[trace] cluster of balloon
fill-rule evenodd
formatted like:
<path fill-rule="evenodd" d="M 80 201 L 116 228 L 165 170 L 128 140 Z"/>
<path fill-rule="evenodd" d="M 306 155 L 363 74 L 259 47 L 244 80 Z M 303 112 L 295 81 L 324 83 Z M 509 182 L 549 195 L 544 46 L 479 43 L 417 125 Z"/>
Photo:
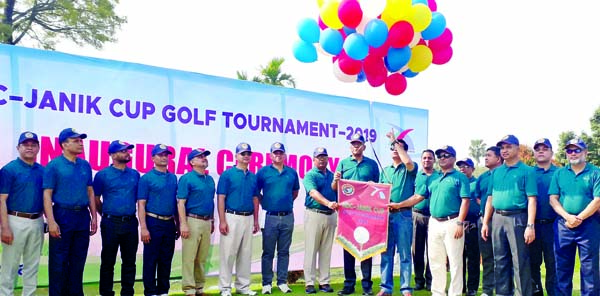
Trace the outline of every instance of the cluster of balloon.
<path fill-rule="evenodd" d="M 435 0 L 316 0 L 320 10 L 318 20 L 305 18 L 298 23 L 297 30 L 300 38 L 293 46 L 294 57 L 301 62 L 309 63 L 317 61 L 319 51 L 325 55 L 332 56 L 333 71 L 336 78 L 344 82 L 366 82 L 373 87 L 385 86 L 386 91 L 392 95 L 401 95 L 407 88 L 407 78 L 413 78 L 433 64 L 440 65 L 447 63 L 451 58 L 453 53 L 451 45 L 453 37 L 451 32 L 446 26 L 446 20 L 443 14 L 438 12 Z"/>

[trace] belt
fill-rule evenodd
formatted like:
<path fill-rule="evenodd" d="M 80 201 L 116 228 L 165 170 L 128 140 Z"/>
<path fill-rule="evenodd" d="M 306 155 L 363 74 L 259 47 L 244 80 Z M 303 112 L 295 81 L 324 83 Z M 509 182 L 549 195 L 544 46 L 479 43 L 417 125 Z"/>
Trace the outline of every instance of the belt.
<path fill-rule="evenodd" d="M 229 213 L 237 215 L 248 216 L 253 215 L 253 211 L 247 212 L 242 211 L 238 211 L 227 209 L 226 208 L 226 213 Z"/>
<path fill-rule="evenodd" d="M 516 215 L 517 214 L 526 213 L 527 211 L 527 209 L 509 210 L 497 210 L 496 208 L 495 213 L 497 213 L 504 216 Z"/>
<path fill-rule="evenodd" d="M 292 213 L 292 211 L 267 211 L 267 215 L 280 216 L 286 216 Z"/>
<path fill-rule="evenodd" d="M 42 213 L 30 213 L 14 211 L 8 211 L 7 214 L 19 217 L 31 219 L 36 219 L 42 216 Z"/>
<path fill-rule="evenodd" d="M 213 217 L 209 215 L 197 215 L 192 213 L 188 213 L 187 216 L 188 217 L 189 217 L 202 220 L 211 221 L 213 220 Z"/>
<path fill-rule="evenodd" d="M 315 208 L 307 208 L 308 210 L 318 213 L 328 215 L 334 214 L 332 213 L 335 212 L 331 210 L 331 211 L 317 209 Z"/>
<path fill-rule="evenodd" d="M 459 216 L 459 214 L 455 214 L 451 215 L 443 217 L 431 217 L 440 222 L 441 222 L 450 220 L 455 218 Z"/>
<path fill-rule="evenodd" d="M 411 207 L 402 207 L 404 208 L 393 209 L 389 209 L 389 212 L 392 213 L 400 212 L 404 211 L 411 210 Z"/>
<path fill-rule="evenodd" d="M 535 222 L 535 224 L 550 224 L 554 222 L 556 220 L 554 219 L 536 219 Z"/>
<path fill-rule="evenodd" d="M 118 221 L 122 221 L 126 222 L 132 220 L 134 220 L 136 217 L 133 215 L 128 215 L 120 216 L 103 213 L 102 217 L 105 218 Z"/>
<path fill-rule="evenodd" d="M 425 216 L 430 216 L 430 212 L 428 211 L 418 209 L 414 208 L 413 207 L 413 212 L 415 212 Z"/>
<path fill-rule="evenodd" d="M 155 218 L 157 219 L 166 221 L 171 220 L 175 217 L 171 216 L 163 216 L 155 214 L 150 212 L 146 212 L 146 215 L 150 217 Z"/>
<path fill-rule="evenodd" d="M 57 204 L 55 202 L 54 206 L 56 206 L 60 208 L 69 210 L 78 211 L 87 210 L 88 208 L 88 206 L 87 205 L 83 206 L 73 206 Z"/>

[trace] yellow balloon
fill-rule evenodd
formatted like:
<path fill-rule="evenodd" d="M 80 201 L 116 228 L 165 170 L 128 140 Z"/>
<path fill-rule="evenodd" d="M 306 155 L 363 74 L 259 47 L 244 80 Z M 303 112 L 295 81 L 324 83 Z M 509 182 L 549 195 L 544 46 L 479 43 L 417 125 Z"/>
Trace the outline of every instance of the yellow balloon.
<path fill-rule="evenodd" d="M 322 20 L 324 24 L 333 29 L 342 29 L 343 25 L 338 15 L 338 10 L 340 2 L 336 0 L 329 0 L 322 5 L 320 9 L 320 15 Z"/>
<path fill-rule="evenodd" d="M 387 21 L 389 27 L 399 20 L 406 20 L 410 14 L 411 6 L 411 0 L 388 0 L 387 4 L 385 8 L 382 13 L 382 20 L 384 15 L 387 17 L 385 18 L 391 21 L 389 22 L 393 21 L 390 25 Z"/>
<path fill-rule="evenodd" d="M 321 8 L 324 2 L 324 0 L 317 0 L 317 4 L 319 8 Z"/>
<path fill-rule="evenodd" d="M 430 25 L 432 18 L 432 13 L 430 9 L 427 5 L 420 3 L 412 6 L 411 14 L 409 17 L 409 21 L 413 26 L 415 32 L 420 32 L 426 29 Z"/>
<path fill-rule="evenodd" d="M 412 52 L 411 57 L 408 63 L 408 66 L 411 71 L 416 73 L 421 72 L 427 69 L 431 65 L 433 57 L 431 50 L 425 45 L 417 45 L 411 50 Z"/>

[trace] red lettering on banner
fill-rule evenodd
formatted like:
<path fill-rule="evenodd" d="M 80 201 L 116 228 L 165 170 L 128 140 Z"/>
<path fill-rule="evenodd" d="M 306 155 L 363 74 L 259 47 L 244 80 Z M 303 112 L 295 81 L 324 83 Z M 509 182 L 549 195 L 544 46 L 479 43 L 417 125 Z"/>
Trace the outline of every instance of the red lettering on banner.
<path fill-rule="evenodd" d="M 192 151 L 192 148 L 188 147 L 182 147 L 180 150 L 180 156 L 177 168 L 176 174 L 184 174 L 193 170 L 187 159 L 187 155 Z"/>
<path fill-rule="evenodd" d="M 151 152 L 154 146 L 152 145 L 136 144 L 135 151 L 135 161 L 136 165 L 135 166 L 137 170 L 141 173 L 146 173 L 152 169 L 154 165 L 151 156 Z"/>
<path fill-rule="evenodd" d="M 231 168 L 235 163 L 234 160 L 234 155 L 232 151 L 226 150 L 220 150 L 217 154 L 217 174 L 220 175 L 227 169 Z"/>
<path fill-rule="evenodd" d="M 62 154 L 62 150 L 58 142 L 58 138 L 51 137 L 45 136 L 41 136 L 40 159 L 40 164 L 45 167 L 50 161 L 56 157 L 60 156 Z M 54 141 L 54 146 L 53 144 Z"/>
<path fill-rule="evenodd" d="M 252 172 L 255 173 L 263 166 L 263 163 L 264 159 L 262 154 L 260 153 L 254 152 L 251 157 L 248 169 Z"/>
<path fill-rule="evenodd" d="M 168 149 L 171 153 L 172 154 L 168 155 L 168 163 L 167 167 L 169 172 L 174 172 L 176 171 L 175 162 L 174 160 L 177 155 L 173 147 L 169 146 L 168 145 Z"/>
<path fill-rule="evenodd" d="M 335 172 L 336 169 L 338 164 L 339 164 L 340 159 L 336 157 L 335 158 L 331 157 L 328 160 L 330 170 L 334 172 Z"/>
<path fill-rule="evenodd" d="M 311 157 L 307 155 L 304 155 L 300 157 L 299 164 L 299 170 L 297 170 L 300 178 L 304 178 L 306 172 L 308 172 L 312 167 L 312 159 Z"/>
<path fill-rule="evenodd" d="M 109 164 L 109 160 L 108 147 L 111 143 L 108 141 L 100 141 L 100 150 L 98 146 L 99 142 L 95 140 L 90 140 L 89 143 L 90 146 L 89 161 L 92 170 L 98 171 L 108 166 Z"/>

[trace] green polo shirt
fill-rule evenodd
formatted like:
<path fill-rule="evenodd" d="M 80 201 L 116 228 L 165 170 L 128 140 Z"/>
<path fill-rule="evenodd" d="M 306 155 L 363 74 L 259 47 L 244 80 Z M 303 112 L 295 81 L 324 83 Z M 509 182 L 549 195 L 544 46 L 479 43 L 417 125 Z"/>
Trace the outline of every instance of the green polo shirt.
<path fill-rule="evenodd" d="M 202 216 L 214 216 L 215 184 L 214 179 L 209 174 L 201 174 L 194 170 L 185 174 L 179 180 L 177 191 L 177 199 L 186 200 L 185 206 L 186 208 L 186 213 L 189 213 Z"/>
<path fill-rule="evenodd" d="M 272 212 L 287 211 L 291 212 L 293 209 L 293 192 L 299 190 L 299 178 L 297 172 L 292 168 L 285 165 L 280 173 L 277 168 L 272 165 L 269 165 L 261 168 L 257 173 L 257 182 L 258 192 L 262 192 L 263 197 L 261 201 L 261 204 L 265 211 Z"/>
<path fill-rule="evenodd" d="M 557 216 L 556 212 L 553 209 L 550 204 L 548 191 L 553 175 L 557 171 L 557 167 L 551 164 L 551 165 L 547 171 L 543 168 L 536 166 L 534 168 L 536 176 L 538 193 L 536 201 L 536 219 L 555 219 Z"/>
<path fill-rule="evenodd" d="M 469 183 L 470 195 L 470 202 L 467 217 L 471 218 L 475 218 L 478 217 L 480 210 L 480 205 L 477 203 L 476 198 L 476 186 L 477 180 L 478 179 L 473 176 L 470 178 L 468 178 Z"/>
<path fill-rule="evenodd" d="M 488 194 L 493 196 L 492 204 L 495 209 L 509 211 L 527 209 L 528 199 L 529 196 L 537 196 L 537 184 L 534 169 L 520 161 L 513 166 L 509 166 L 505 163 L 492 171 L 491 181 L 488 187 Z"/>
<path fill-rule="evenodd" d="M 258 195 L 257 186 L 257 180 L 256 175 L 250 171 L 243 171 L 235 166 L 223 172 L 219 179 L 217 187 L 217 194 L 221 195 L 225 195 L 225 208 L 230 210 L 244 212 L 254 212 L 254 197 Z"/>
<path fill-rule="evenodd" d="M 415 184 L 415 193 L 419 191 L 418 188 L 421 187 L 426 193 L 427 183 L 430 176 L 426 174 L 422 169 L 421 171 L 419 171 L 416 177 Z M 428 196 L 420 195 L 425 197 L 425 199 L 415 205 L 414 204 L 414 208 L 419 210 L 423 212 L 425 212 L 425 214 L 429 215 L 430 211 L 429 210 L 429 200 Z M 434 175 L 438 172 L 434 170 L 432 174 L 433 175 Z"/>
<path fill-rule="evenodd" d="M 379 182 L 379 169 L 377 163 L 373 160 L 367 157 L 363 157 L 362 161 L 359 163 L 351 156 L 343 160 L 342 159 L 335 170 L 342 173 L 342 179 L 358 181 L 368 181 Z"/>
<path fill-rule="evenodd" d="M 565 211 L 572 215 L 576 215 L 583 211 L 592 200 L 600 197 L 600 170 L 588 162 L 583 170 L 577 176 L 572 169 L 570 164 L 557 170 L 552 178 L 549 189 L 549 195 L 559 195 L 559 200 Z"/>
<path fill-rule="evenodd" d="M 470 198 L 470 194 L 469 181 L 465 175 L 453 169 L 453 170 L 447 173 L 436 172 L 429 177 L 427 182 L 427 186 L 419 186 L 416 193 L 422 196 L 429 197 L 430 201 L 430 211 L 432 217 L 440 218 L 450 216 L 455 214 L 459 214 L 462 200 Z"/>
<path fill-rule="evenodd" d="M 380 178 L 379 183 L 392 184 L 391 192 L 390 201 L 396 203 L 406 200 L 411 197 L 414 193 L 415 185 L 415 181 L 417 174 L 418 169 L 417 164 L 414 164 L 414 167 L 412 171 L 408 171 L 405 164 L 402 163 L 395 167 L 391 165 L 385 168 L 382 174 L 380 174 Z"/>
<path fill-rule="evenodd" d="M 130 216 L 135 215 L 137 200 L 137 192 L 140 175 L 137 171 L 128 167 L 122 170 L 111 165 L 98 172 L 94 178 L 93 185 L 95 196 L 101 196 L 103 202 L 102 209 L 103 213 L 118 216 Z"/>
<path fill-rule="evenodd" d="M 318 168 L 313 168 L 305 174 L 303 181 L 306 193 L 305 204 L 306 208 L 321 209 L 319 210 L 332 211 L 327 206 L 322 205 L 312 198 L 308 193 L 312 190 L 316 190 L 328 200 L 335 202 L 337 201 L 337 192 L 331 189 L 331 185 L 333 181 L 334 177 L 333 173 L 328 169 L 324 172 L 317 169 Z"/>
<path fill-rule="evenodd" d="M 177 176 L 167 171 L 163 172 L 159 171 L 154 168 L 141 177 L 138 183 L 138 200 L 146 200 L 146 211 L 152 213 L 163 216 L 168 216 L 175 215 L 177 211 L 176 201 L 177 187 Z"/>
<path fill-rule="evenodd" d="M 488 189 L 492 171 L 488 170 L 480 175 L 476 182 L 475 189 L 473 193 L 475 198 L 480 200 L 480 215 L 483 217 L 485 213 L 485 207 L 487 202 L 488 196 Z"/>
<path fill-rule="evenodd" d="M 88 187 L 92 186 L 92 172 L 90 164 L 85 160 L 77 157 L 74 162 L 67 159 L 64 155 L 60 155 L 48 163 L 45 170 L 43 180 L 43 189 L 52 189 L 52 201 L 58 205 L 74 207 L 73 206 L 87 207 L 89 204 Z"/>
<path fill-rule="evenodd" d="M 42 183 L 44 173 L 44 169 L 38 162 L 31 165 L 25 162 L 22 159 L 18 158 L 4 166 L 0 172 L 0 194 L 8 194 L 6 205 L 8 211 L 14 211 L 30 213 L 39 213 L 43 212 L 43 194 Z"/>

